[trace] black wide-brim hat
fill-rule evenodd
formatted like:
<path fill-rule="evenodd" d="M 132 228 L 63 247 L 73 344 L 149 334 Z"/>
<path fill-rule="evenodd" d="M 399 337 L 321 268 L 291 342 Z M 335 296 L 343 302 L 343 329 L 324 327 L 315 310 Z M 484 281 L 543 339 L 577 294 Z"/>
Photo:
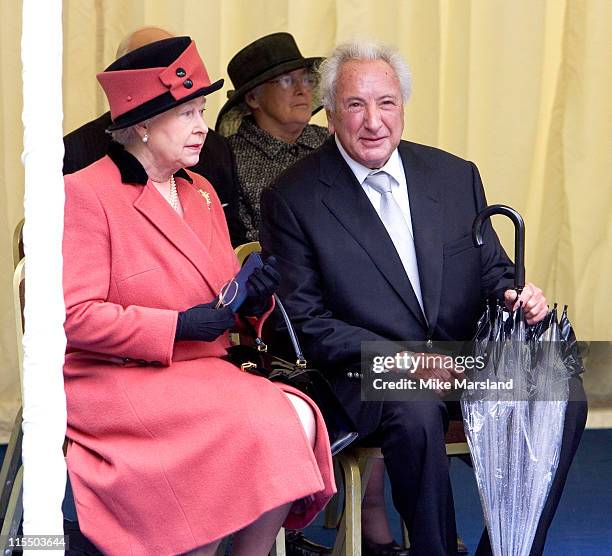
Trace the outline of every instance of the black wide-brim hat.
<path fill-rule="evenodd" d="M 154 42 L 134 50 L 118 59 L 101 73 L 97 74 L 97 78 L 104 90 L 110 105 L 112 124 L 106 131 L 122 129 L 137 124 L 195 98 L 209 94 L 221 88 L 223 84 L 223 79 L 211 83 L 205 66 L 191 38 L 186 36 L 170 38 Z"/>
<path fill-rule="evenodd" d="M 221 121 L 225 114 L 243 101 L 245 94 L 257 86 L 278 76 L 302 68 L 314 68 L 322 61 L 323 57 L 303 57 L 292 35 L 285 32 L 280 32 L 265 36 L 246 46 L 233 57 L 228 64 L 227 71 L 235 90 L 228 92 L 228 100 L 219 112 L 217 124 Z"/>

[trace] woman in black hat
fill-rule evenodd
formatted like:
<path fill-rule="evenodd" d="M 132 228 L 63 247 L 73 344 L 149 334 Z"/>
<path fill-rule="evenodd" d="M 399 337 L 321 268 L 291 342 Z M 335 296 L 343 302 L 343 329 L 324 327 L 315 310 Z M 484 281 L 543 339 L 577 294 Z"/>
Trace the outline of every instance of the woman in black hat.
<path fill-rule="evenodd" d="M 257 241 L 260 221 L 260 199 L 262 190 L 267 186 L 286 168 L 321 145 L 328 134 L 326 129 L 309 123 L 311 116 L 320 106 L 315 98 L 316 66 L 322 59 L 317 57 L 306 58 L 302 56 L 293 37 L 288 33 L 275 33 L 263 37 L 245 47 L 234 56 L 228 66 L 228 73 L 236 90 L 229 92 L 229 99 L 219 113 L 216 130 L 227 136 L 236 161 L 240 193 L 240 218 L 247 230 L 247 238 L 251 241 Z"/>
<path fill-rule="evenodd" d="M 223 212 L 213 187 L 205 179 L 184 169 L 197 162 L 208 128 L 202 117 L 206 95 L 221 88 L 222 80 L 212 83 L 193 42 L 185 36 L 152 43 L 123 56 L 98 76 L 109 100 L 113 124 L 109 128 L 114 138 L 108 156 L 65 178 L 64 285 L 68 345 L 64 369 L 68 416 L 68 466 L 81 530 L 104 554 L 212 554 L 221 538 L 235 532 L 233 554 L 266 555 L 281 525 L 301 528 L 314 518 L 335 490 L 326 429 L 317 407 L 300 392 L 243 372 L 224 360 L 229 342 L 228 331 L 247 317 L 259 332 L 272 303 L 270 297 L 281 279 L 270 260 L 250 277 L 246 285 L 248 297 L 236 315 L 217 294 L 239 269 L 229 238 Z"/>

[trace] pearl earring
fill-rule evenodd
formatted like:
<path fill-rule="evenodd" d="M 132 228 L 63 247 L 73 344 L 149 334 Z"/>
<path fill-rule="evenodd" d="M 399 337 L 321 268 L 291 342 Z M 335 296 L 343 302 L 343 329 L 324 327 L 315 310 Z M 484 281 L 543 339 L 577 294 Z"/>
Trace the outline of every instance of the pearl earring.
<path fill-rule="evenodd" d="M 145 133 L 143 137 L 142 136 L 142 141 L 143 143 L 147 143 L 149 139 L 148 133 Z"/>

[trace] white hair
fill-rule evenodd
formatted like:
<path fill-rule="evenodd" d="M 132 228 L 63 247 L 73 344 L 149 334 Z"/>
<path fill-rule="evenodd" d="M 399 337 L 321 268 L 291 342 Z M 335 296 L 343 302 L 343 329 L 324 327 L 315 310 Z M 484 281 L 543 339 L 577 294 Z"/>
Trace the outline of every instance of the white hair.
<path fill-rule="evenodd" d="M 250 95 L 257 99 L 261 97 L 262 94 L 265 89 L 265 83 L 261 83 L 245 93 L 244 98 L 246 99 L 247 96 Z"/>
<path fill-rule="evenodd" d="M 338 45 L 332 52 L 319 66 L 321 100 L 324 108 L 330 111 L 334 111 L 336 100 L 336 89 L 338 77 L 342 67 L 346 63 L 353 60 L 362 61 L 372 61 L 381 60 L 387 62 L 393 69 L 398 79 L 403 102 L 407 101 L 411 93 L 412 81 L 408 65 L 396 49 L 390 46 L 371 41 L 354 41 Z"/>
<path fill-rule="evenodd" d="M 116 142 L 124 146 L 128 146 L 142 140 L 140 136 L 136 130 L 136 125 L 142 125 L 147 126 L 158 116 L 154 116 L 142 122 L 125 128 L 115 130 L 110 132 L 112 139 Z"/>
<path fill-rule="evenodd" d="M 127 146 L 136 142 L 141 139 L 136 131 L 135 126 L 132 126 L 125 128 L 111 131 L 110 133 L 114 141 L 124 146 Z"/>

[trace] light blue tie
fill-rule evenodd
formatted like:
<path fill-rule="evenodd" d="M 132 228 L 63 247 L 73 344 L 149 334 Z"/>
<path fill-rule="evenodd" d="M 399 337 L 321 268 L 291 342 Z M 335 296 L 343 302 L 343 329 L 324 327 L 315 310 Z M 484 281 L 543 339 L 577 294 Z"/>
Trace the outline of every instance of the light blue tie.
<path fill-rule="evenodd" d="M 413 236 L 399 205 L 392 194 L 391 183 L 392 178 L 387 172 L 378 171 L 367 176 L 365 183 L 381 194 L 380 217 L 391 238 L 405 270 L 421 308 L 424 313 L 416 254 Z"/>

